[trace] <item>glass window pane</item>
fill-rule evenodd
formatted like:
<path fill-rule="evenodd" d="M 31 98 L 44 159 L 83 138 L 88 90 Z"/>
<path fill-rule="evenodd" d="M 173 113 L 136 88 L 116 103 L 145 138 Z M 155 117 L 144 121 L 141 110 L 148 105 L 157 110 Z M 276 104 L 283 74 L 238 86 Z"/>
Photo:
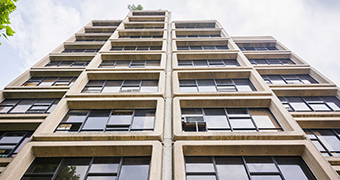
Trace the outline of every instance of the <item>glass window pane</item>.
<path fill-rule="evenodd" d="M 289 102 L 289 104 L 293 107 L 295 111 L 311 111 L 311 110 L 300 97 L 286 97 L 286 98 Z"/>
<path fill-rule="evenodd" d="M 198 91 L 196 86 L 194 87 L 180 87 L 180 92 L 197 92 Z"/>
<path fill-rule="evenodd" d="M 315 111 L 331 111 L 330 107 L 329 109 L 325 104 L 309 104 L 311 108 Z"/>
<path fill-rule="evenodd" d="M 115 180 L 116 178 L 116 176 L 88 176 L 86 180 Z"/>
<path fill-rule="evenodd" d="M 254 89 L 249 80 L 234 80 L 234 82 L 236 85 L 238 91 L 253 91 Z"/>
<path fill-rule="evenodd" d="M 270 80 L 272 84 L 286 84 L 283 80 L 279 75 L 267 75 L 267 76 Z"/>
<path fill-rule="evenodd" d="M 7 113 L 12 107 L 13 106 L 0 106 L 0 113 Z"/>
<path fill-rule="evenodd" d="M 237 60 L 232 60 L 226 59 L 228 60 L 223 60 L 226 67 L 227 66 L 239 66 Z"/>
<path fill-rule="evenodd" d="M 12 109 L 10 113 L 25 113 L 28 109 L 35 101 L 36 100 L 22 100 L 17 104 L 19 105 L 17 105 Z"/>
<path fill-rule="evenodd" d="M 247 111 L 247 109 L 238 109 L 230 108 L 232 109 L 227 109 L 228 116 L 233 118 L 240 117 L 250 117 Z"/>
<path fill-rule="evenodd" d="M 117 173 L 119 164 L 121 158 L 113 157 L 107 157 L 103 158 L 99 157 L 96 157 L 89 171 L 89 173 Z"/>
<path fill-rule="evenodd" d="M 132 118 L 133 110 L 114 110 L 112 113 L 112 114 L 109 120 L 108 125 L 130 125 Z"/>
<path fill-rule="evenodd" d="M 82 123 L 85 119 L 88 112 L 88 110 L 70 110 L 67 115 L 63 118 L 62 122 L 73 123 Z"/>
<path fill-rule="evenodd" d="M 106 81 L 102 80 L 89 80 L 89 81 L 86 86 L 100 86 L 101 87 L 104 83 Z"/>
<path fill-rule="evenodd" d="M 51 173 L 55 172 L 56 169 L 61 160 L 61 158 L 47 157 L 49 158 L 36 158 L 30 166 L 26 173 Z"/>
<path fill-rule="evenodd" d="M 246 162 L 250 173 L 263 172 L 279 172 L 271 158 L 272 157 L 245 157 Z"/>
<path fill-rule="evenodd" d="M 135 110 L 135 115 L 133 120 L 132 129 L 153 129 L 154 127 L 155 111 L 153 110 Z"/>
<path fill-rule="evenodd" d="M 158 88 L 158 81 L 154 80 L 143 80 L 142 83 L 141 92 L 157 92 Z"/>
<path fill-rule="evenodd" d="M 315 179 L 311 174 L 310 170 L 308 168 L 300 157 L 275 157 L 276 160 L 283 175 L 285 179 L 294 180 L 310 180 Z"/>
<path fill-rule="evenodd" d="M 215 172 L 212 160 L 212 157 L 185 157 L 185 161 L 186 171 L 187 173 L 194 172 Z"/>
<path fill-rule="evenodd" d="M 187 180 L 216 180 L 216 176 L 210 175 L 187 175 Z"/>
<path fill-rule="evenodd" d="M 340 105 L 339 100 L 335 97 L 330 96 L 328 97 L 327 95 L 326 97 L 322 97 L 322 99 L 326 101 L 327 105 L 328 105 L 335 111 L 339 111 L 340 109 Z"/>
<path fill-rule="evenodd" d="M 91 160 L 91 158 L 65 158 L 62 165 L 60 170 L 59 171 L 56 179 L 60 180 L 63 179 L 84 179 L 86 173 L 90 162 Z"/>
<path fill-rule="evenodd" d="M 150 158 L 141 158 L 135 157 L 133 158 L 124 158 L 123 164 L 121 170 L 120 177 L 118 178 L 122 179 L 141 180 L 147 180 L 149 175 L 149 168 Z"/>
<path fill-rule="evenodd" d="M 109 114 L 111 110 L 92 110 L 90 114 L 85 123 L 85 124 L 82 129 L 85 130 L 102 130 L 104 129 L 108 119 L 109 115 Z"/>
<path fill-rule="evenodd" d="M 216 91 L 215 84 L 214 86 L 214 81 L 212 80 L 197 80 L 199 92 L 211 92 Z"/>
<path fill-rule="evenodd" d="M 326 146 L 328 150 L 333 151 L 340 151 L 340 141 L 336 136 L 332 130 L 314 130 L 314 133 L 318 136 L 322 143 Z"/>
<path fill-rule="evenodd" d="M 251 178 L 252 176 L 252 180 L 281 180 L 281 179 L 280 175 L 252 175 Z"/>
<path fill-rule="evenodd" d="M 250 129 L 248 128 L 252 129 L 255 129 L 255 127 L 251 120 L 252 119 L 230 119 L 230 123 L 233 128 L 242 129 L 246 129 L 244 128 Z"/>
<path fill-rule="evenodd" d="M 246 171 L 242 161 L 241 157 L 215 157 L 216 163 L 216 167 L 219 175 L 219 179 L 228 180 L 248 180 L 247 172 Z"/>
<path fill-rule="evenodd" d="M 6 137 L 2 137 L 0 140 L 0 144 L 16 144 L 20 142 L 21 141 L 23 137 L 19 136 L 20 137 L 10 136 L 4 136 Z"/>
<path fill-rule="evenodd" d="M 226 116 L 225 115 L 223 116 L 205 116 L 205 120 L 207 124 L 208 129 L 219 129 L 219 128 L 223 129 L 228 128 L 228 129 L 230 128 L 228 123 L 227 120 Z"/>
<path fill-rule="evenodd" d="M 44 81 L 40 83 L 39 86 L 52 86 L 52 84 L 58 79 L 55 77 L 48 77 L 50 78 L 46 78 L 43 80 Z"/>
<path fill-rule="evenodd" d="M 207 61 L 205 60 L 195 60 L 193 61 L 194 65 L 195 66 L 208 66 Z"/>

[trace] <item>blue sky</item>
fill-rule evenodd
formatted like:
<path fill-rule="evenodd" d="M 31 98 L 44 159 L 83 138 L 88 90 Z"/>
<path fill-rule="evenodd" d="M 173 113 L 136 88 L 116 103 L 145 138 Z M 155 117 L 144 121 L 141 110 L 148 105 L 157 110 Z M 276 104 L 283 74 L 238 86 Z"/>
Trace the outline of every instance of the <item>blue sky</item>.
<path fill-rule="evenodd" d="M 12 27 L 16 32 L 8 41 L 0 37 L 1 44 L 0 49 L 0 89 L 4 87 L 70 37 L 78 30 L 93 19 L 123 19 L 128 12 L 127 4 L 142 4 L 146 10 L 165 9 L 172 12 L 172 20 L 217 19 L 231 36 L 249 35 L 268 35 L 273 36 L 296 54 L 338 85 L 340 85 L 339 73 L 340 69 L 340 53 L 338 45 L 340 41 L 340 1 L 336 0 L 321 1 L 315 0 L 234 0 L 175 0 L 169 1 L 153 0 L 129 1 L 107 0 L 26 0 L 18 0 L 17 9 L 11 16 Z"/>

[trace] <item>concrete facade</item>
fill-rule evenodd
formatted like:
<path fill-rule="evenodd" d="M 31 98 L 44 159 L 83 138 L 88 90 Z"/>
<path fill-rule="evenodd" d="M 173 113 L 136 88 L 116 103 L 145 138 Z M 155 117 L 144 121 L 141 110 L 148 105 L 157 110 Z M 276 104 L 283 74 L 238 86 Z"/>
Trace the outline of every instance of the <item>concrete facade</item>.
<path fill-rule="evenodd" d="M 186 167 L 185 156 L 297 156 L 302 158 L 316 179 L 339 179 L 340 169 L 340 150 L 327 156 L 319 151 L 305 131 L 311 129 L 326 130 L 333 129 L 340 148 L 340 101 L 329 102 L 330 97 L 340 100 L 340 90 L 336 85 L 274 38 L 270 36 L 256 36 L 234 37 L 229 35 L 217 20 L 187 21 L 171 21 L 171 12 L 164 10 L 154 11 L 132 11 L 122 20 L 92 20 L 49 54 L 5 87 L 0 94 L 0 132 L 13 132 L 34 131 L 33 135 L 16 147 L 17 154 L 3 155 L 0 159 L 0 179 L 21 179 L 34 160 L 39 157 L 132 157 L 147 156 L 151 158 L 148 175 L 148 180 L 186 180 Z M 126 111 L 133 111 L 133 118 L 136 110 L 154 109 L 152 129 L 122 131 L 108 130 L 109 124 L 105 126 L 103 132 L 92 130 L 82 132 L 91 111 L 109 109 L 110 113 L 108 123 L 115 110 Z M 229 123 L 226 131 L 209 129 L 208 115 L 203 113 L 201 122 L 195 121 L 197 132 L 189 132 L 186 126 L 187 121 L 183 115 L 183 109 L 197 109 L 224 109 Z M 228 114 L 229 109 L 246 109 L 256 129 L 234 129 Z M 75 123 L 66 125 L 70 131 L 58 132 L 58 128 L 72 110 L 89 110 L 77 132 L 70 132 Z M 268 115 L 270 122 L 277 123 L 279 130 L 262 130 L 250 113 L 254 108 L 261 117 Z M 282 97 L 301 98 L 310 111 L 300 111 L 290 104 L 291 111 L 286 110 Z M 116 87 L 117 91 L 83 92 L 89 81 L 106 82 L 100 85 L 93 85 L 94 88 Z M 238 88 L 236 83 L 239 79 L 248 81 L 254 89 L 242 91 Z M 157 90 L 150 92 L 142 92 L 141 88 L 150 86 L 142 81 L 157 81 Z M 269 84 L 262 78 L 266 77 L 282 77 L 286 83 Z M 216 90 L 213 91 L 201 91 L 199 82 L 210 79 L 215 85 L 202 85 Z M 57 82 L 63 82 L 63 77 L 72 77 L 75 81 L 66 85 L 57 85 Z M 182 85 L 197 88 L 197 92 L 181 91 Z M 222 88 L 231 88 L 230 84 L 218 84 L 219 80 L 227 80 L 234 83 L 231 91 Z M 55 99 L 58 105 L 42 103 L 47 99 Z M 299 75 L 311 77 L 313 83 L 301 79 Z M 37 86 L 25 86 L 24 83 L 37 81 Z M 205 129 L 201 132 L 198 128 L 203 121 Z M 330 108 L 325 111 L 313 108 Z M 123 82 L 119 85 L 107 85 L 113 83 Z M 319 100 L 307 99 L 316 96 Z M 0 146 L 3 135 L 0 133 Z M 122 91 L 123 87 L 131 90 Z M 187 83 L 194 80 L 195 84 Z M 47 82 L 52 85 L 42 85 Z"/>

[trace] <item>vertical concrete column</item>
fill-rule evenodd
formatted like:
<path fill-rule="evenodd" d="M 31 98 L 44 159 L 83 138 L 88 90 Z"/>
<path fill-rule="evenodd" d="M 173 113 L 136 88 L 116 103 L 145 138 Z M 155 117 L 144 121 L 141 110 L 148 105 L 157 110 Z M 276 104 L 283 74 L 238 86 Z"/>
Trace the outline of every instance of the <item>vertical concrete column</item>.
<path fill-rule="evenodd" d="M 173 145 L 172 136 L 172 47 L 171 42 L 172 44 L 171 37 L 171 14 L 172 13 L 168 12 L 167 43 L 167 53 L 166 74 L 166 84 L 165 89 L 166 93 L 165 98 L 165 108 L 164 125 L 163 146 L 163 153 L 162 174 L 162 180 L 172 180 L 173 169 L 172 162 L 172 143 Z"/>

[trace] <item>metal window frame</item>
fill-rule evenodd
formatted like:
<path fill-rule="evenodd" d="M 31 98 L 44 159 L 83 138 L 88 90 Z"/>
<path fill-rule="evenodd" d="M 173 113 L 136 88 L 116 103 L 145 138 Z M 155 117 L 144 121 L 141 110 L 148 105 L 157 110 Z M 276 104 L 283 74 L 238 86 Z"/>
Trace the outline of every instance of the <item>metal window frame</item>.
<path fill-rule="evenodd" d="M 72 133 L 77 132 L 75 133 L 86 132 L 112 132 L 135 132 L 142 131 L 140 132 L 147 131 L 154 131 L 155 126 L 156 110 L 157 112 L 156 108 L 154 109 L 148 109 L 142 108 L 144 109 L 74 109 L 68 110 L 68 111 L 62 119 L 59 124 L 54 131 L 54 133 L 59 132 L 67 132 Z M 107 127 L 109 121 L 112 116 L 113 111 L 115 111 L 116 110 L 132 110 L 133 112 L 131 116 L 131 120 L 129 125 L 125 131 L 121 129 L 117 129 L 116 131 L 110 130 L 106 130 L 110 128 Z M 105 125 L 106 125 L 103 130 L 99 130 L 93 129 L 94 130 L 88 129 L 90 130 L 84 130 L 82 129 L 86 123 L 91 114 L 92 110 L 110 110 L 109 116 L 107 116 L 107 120 Z M 132 129 L 132 126 L 134 122 L 135 114 L 136 110 L 143 110 L 147 111 L 149 110 L 153 110 L 155 111 L 154 122 L 154 127 L 151 129 L 145 128 L 147 129 Z M 68 115 L 71 110 L 87 110 L 87 113 L 82 123 L 74 123 L 62 122 L 63 119 Z M 63 130 L 58 130 L 58 127 L 63 124 L 72 124 L 72 125 L 76 124 L 80 124 L 79 128 L 77 131 Z"/>
<path fill-rule="evenodd" d="M 90 61 L 51 61 L 44 66 L 45 67 L 52 67 L 47 65 L 51 64 L 51 62 L 59 62 L 57 66 L 51 66 L 54 67 L 60 67 L 63 62 L 72 62 L 69 67 L 71 67 L 75 64 L 79 64 L 77 63 L 82 64 L 79 62 L 83 62 L 83 65 L 81 66 L 87 66 L 88 65 Z"/>
<path fill-rule="evenodd" d="M 7 158 L 14 157 L 15 157 L 16 153 L 15 152 L 24 142 L 26 138 L 30 138 L 34 131 L 0 131 L 0 140 L 4 137 L 12 137 L 10 136 L 5 136 L 9 133 L 24 133 L 24 134 L 19 142 L 14 145 L 16 146 L 6 155 L 2 155 L 1 157 Z M 13 145 L 15 144 L 0 144 L 1 145 Z"/>
<path fill-rule="evenodd" d="M 293 65 L 297 65 L 296 64 L 293 60 L 289 59 L 282 59 L 278 58 L 275 58 L 271 59 L 249 59 L 250 63 L 254 65 L 260 65 L 255 61 L 258 60 L 264 60 L 267 64 L 268 65 L 273 65 L 267 60 L 277 60 L 281 65 L 285 65 L 286 64 L 281 61 L 284 60 L 290 60 L 288 61 L 292 62 Z M 276 65 L 278 64 L 273 64 Z"/>
<path fill-rule="evenodd" d="M 234 86 L 234 87 L 236 91 L 229 91 L 232 92 L 239 92 L 237 86 L 237 84 L 233 81 L 236 80 L 248 80 L 249 84 L 251 89 L 253 89 L 253 91 L 257 91 L 257 90 L 253 84 L 249 79 L 239 78 L 240 79 L 235 78 L 232 78 L 228 79 L 221 79 L 224 80 L 231 80 L 232 84 L 229 86 Z M 214 92 L 225 92 L 223 91 L 218 91 L 218 86 L 216 82 L 216 80 L 220 80 L 218 79 L 182 79 L 185 80 L 194 80 L 196 85 L 197 92 L 200 92 L 199 89 L 198 81 L 196 80 L 213 80 L 215 88 L 216 91 L 211 91 Z M 181 83 L 179 83 L 179 85 L 180 89 L 182 87 L 195 87 L 193 86 L 181 86 Z M 182 80 L 180 78 L 179 82 Z"/>
<path fill-rule="evenodd" d="M 291 110 L 289 110 L 286 108 L 289 112 L 339 112 L 339 110 L 335 110 L 328 105 L 327 103 L 328 102 L 324 100 L 323 97 L 332 97 L 339 101 L 335 96 L 279 96 L 279 97 L 284 99 L 285 102 L 282 102 L 282 100 L 280 100 L 283 105 L 287 105 L 289 106 Z M 287 97 L 297 97 L 301 98 L 303 103 L 311 110 L 309 111 L 298 111 L 294 109 L 292 105 L 290 105 L 290 103 Z M 314 110 L 311 106 L 311 104 L 321 104 L 326 106 L 329 110 L 330 111 L 320 110 Z M 318 97 L 322 103 L 308 103 L 307 100 L 304 99 L 304 97 Z"/>
<path fill-rule="evenodd" d="M 11 99 L 13 100 L 17 100 L 17 102 L 13 105 L 1 105 L 1 103 L 0 102 L 0 107 L 12 106 L 11 107 L 6 113 L 0 113 L 1 114 L 48 114 L 49 109 L 55 104 L 58 104 L 54 102 L 59 102 L 60 98 L 37 98 L 33 99 L 29 98 L 27 99 Z M 50 104 L 49 104 L 47 109 L 43 112 L 38 113 L 36 112 L 29 112 L 31 108 L 33 108 L 35 105 L 39 100 L 45 100 L 47 99 L 52 100 Z M 11 111 L 23 100 L 35 100 L 25 112 L 21 113 L 11 113 Z M 39 106 L 41 105 L 37 105 L 35 106 Z M 4 101 L 7 99 L 2 100 Z"/>
<path fill-rule="evenodd" d="M 305 75 L 309 77 L 310 78 L 316 82 L 310 82 L 309 80 L 310 84 L 319 84 L 318 81 L 317 81 L 312 77 L 308 74 L 285 74 L 288 75 L 295 76 L 295 78 L 286 78 L 282 76 L 284 75 L 278 74 L 272 74 L 274 75 L 269 75 L 270 76 L 276 76 L 280 77 L 282 81 L 286 84 L 291 84 L 286 81 L 289 80 L 296 80 L 300 82 L 301 84 L 305 84 L 304 82 L 299 75 Z M 269 84 L 273 84 L 272 81 L 268 75 L 263 75 L 261 75 L 263 79 L 268 81 L 269 82 L 271 83 Z"/>
<path fill-rule="evenodd" d="M 185 115 L 181 114 L 182 119 L 183 118 L 197 116 L 197 117 L 202 116 L 205 123 L 206 118 L 205 109 L 223 109 L 225 114 L 224 115 L 229 126 L 227 129 L 227 127 L 223 128 L 219 128 L 209 129 L 206 125 L 205 131 L 200 131 L 196 121 L 196 127 L 195 132 L 203 132 L 216 131 L 220 131 L 235 132 L 245 130 L 253 130 L 257 132 L 261 132 L 261 130 L 274 130 L 283 131 L 283 129 L 279 122 L 278 122 L 276 118 L 272 113 L 269 108 L 196 108 L 194 109 L 199 109 L 201 110 L 201 114 L 193 114 Z M 248 115 L 249 115 L 249 118 L 254 126 L 254 128 L 236 128 L 232 127 L 230 120 L 230 117 L 227 110 L 231 110 L 233 109 L 244 109 L 246 110 Z M 259 128 L 254 119 L 252 114 L 250 112 L 251 109 L 267 109 L 270 113 L 276 123 L 278 124 L 279 128 Z M 190 131 L 186 131 L 184 128 L 184 126 L 182 126 L 182 131 L 185 132 L 192 132 Z M 182 107 L 181 110 L 183 109 Z M 193 108 L 188 108 L 191 109 Z"/>
<path fill-rule="evenodd" d="M 223 65 L 221 66 L 229 67 L 229 65 L 226 65 L 224 61 L 227 60 L 231 61 L 232 60 L 236 62 L 237 63 L 235 63 L 237 67 L 240 66 L 239 61 L 238 63 L 237 59 L 196 59 L 199 60 L 205 61 L 204 60 L 207 62 L 207 67 L 217 67 L 219 66 L 210 65 L 210 62 L 208 61 L 213 60 L 221 60 Z M 181 65 L 184 66 L 188 66 L 197 67 L 201 67 L 199 66 L 195 66 L 194 61 L 195 61 L 197 60 L 187 59 L 181 59 L 183 60 L 178 60 L 178 63 L 179 67 L 181 63 L 179 62 L 181 61 L 191 61 L 191 65 Z"/>
<path fill-rule="evenodd" d="M 336 130 L 340 130 L 339 128 L 320 129 L 316 128 L 309 128 L 307 129 L 303 129 L 304 131 L 308 131 L 307 130 L 311 132 L 315 139 L 311 139 L 309 138 L 310 141 L 316 141 L 326 150 L 323 152 L 324 151 L 320 151 L 320 153 L 326 153 L 329 155 L 327 156 L 334 156 L 332 153 L 338 153 L 340 157 L 340 150 L 338 151 L 333 151 L 329 150 L 322 140 L 319 137 L 314 131 L 323 130 L 330 130 L 333 134 L 339 141 L 340 143 L 340 136 L 336 131 Z M 339 157 L 337 156 L 335 156 L 335 157 Z"/>
<path fill-rule="evenodd" d="M 67 81 L 61 80 L 59 79 L 64 78 L 72 78 L 68 81 L 67 85 L 68 87 L 72 82 L 72 81 L 76 79 L 78 77 L 73 76 L 69 76 L 65 77 L 60 76 L 58 77 L 53 77 L 57 79 L 50 85 L 52 86 L 56 86 L 56 83 L 61 82 L 67 82 Z M 44 82 L 45 79 L 48 78 L 54 78 L 52 77 L 30 77 L 30 79 L 29 79 L 22 84 L 21 86 L 25 86 L 26 83 L 30 81 L 31 81 L 32 78 L 42 78 L 37 84 L 36 86 L 40 86 L 41 83 Z"/>
<path fill-rule="evenodd" d="M 216 157 L 236 157 L 241 158 L 242 164 L 244 168 L 246 174 L 249 179 L 252 179 L 251 175 L 260 175 L 264 176 L 268 175 L 269 176 L 274 175 L 278 175 L 280 176 L 282 180 L 286 180 L 281 170 L 277 161 L 276 162 L 276 157 L 281 157 L 279 156 L 184 156 L 184 160 L 185 174 L 186 178 L 189 175 L 211 175 L 215 176 L 217 180 L 221 180 L 218 173 L 217 168 Z M 247 157 L 259 157 L 257 158 L 266 157 L 270 157 L 278 172 L 250 172 L 248 165 L 248 164 L 245 159 Z M 186 170 L 186 166 L 187 162 L 186 161 L 186 157 L 197 158 L 211 158 L 213 167 L 214 167 L 214 172 L 187 172 Z M 316 180 L 315 176 L 307 164 L 301 156 L 291 156 L 289 157 L 293 157 L 301 163 L 304 167 L 301 167 L 298 163 L 299 167 L 303 168 L 305 167 L 308 172 L 310 176 L 312 176 L 314 180 Z"/>
<path fill-rule="evenodd" d="M 81 92 L 83 93 L 87 93 L 88 92 L 84 92 L 85 88 L 90 87 L 98 87 L 98 88 L 100 87 L 101 89 L 99 93 L 102 93 L 103 89 L 105 86 L 107 82 L 108 81 L 121 81 L 121 83 L 118 93 L 119 93 L 123 92 L 121 91 L 123 87 L 130 87 L 128 86 L 124 86 L 124 84 L 126 80 L 131 80 L 129 79 L 122 79 L 124 80 L 89 80 L 89 81 L 82 90 Z M 157 79 L 152 79 L 148 80 L 144 79 L 131 79 L 135 81 L 140 81 L 139 84 L 138 88 L 139 88 L 138 92 L 141 92 L 142 85 L 143 81 L 157 81 L 157 85 L 159 82 L 159 80 Z M 104 81 L 102 85 L 100 86 L 88 86 L 88 83 L 91 81 Z M 157 91 L 158 89 L 158 84 L 157 86 Z"/>
<path fill-rule="evenodd" d="M 97 176 L 95 175 L 104 176 L 116 176 L 116 180 L 119 180 L 120 178 L 121 170 L 123 165 L 124 159 L 125 158 L 149 158 L 150 160 L 148 165 L 149 165 L 148 177 L 150 177 L 151 157 L 152 156 L 119 156 L 120 160 L 119 159 L 119 164 L 117 169 L 117 173 L 108 172 L 102 173 L 97 173 L 93 174 L 89 173 L 89 171 L 94 163 L 94 159 L 97 158 L 107 158 L 116 157 L 114 156 L 98 156 L 92 157 L 94 156 L 91 156 L 87 157 L 57 157 L 55 158 L 60 158 L 60 160 L 54 172 L 52 173 L 29 173 L 27 172 L 30 167 L 28 168 L 22 178 L 27 177 L 52 177 L 51 180 L 55 180 L 57 178 L 59 171 L 60 173 L 61 168 L 64 163 L 65 159 L 70 158 L 92 158 L 87 166 L 87 167 L 84 178 L 85 179 L 92 176 L 92 175 Z M 46 159 L 50 157 L 36 157 L 32 162 L 30 166 L 32 165 L 37 158 L 42 159 Z M 138 165 L 140 164 L 135 164 Z"/>

